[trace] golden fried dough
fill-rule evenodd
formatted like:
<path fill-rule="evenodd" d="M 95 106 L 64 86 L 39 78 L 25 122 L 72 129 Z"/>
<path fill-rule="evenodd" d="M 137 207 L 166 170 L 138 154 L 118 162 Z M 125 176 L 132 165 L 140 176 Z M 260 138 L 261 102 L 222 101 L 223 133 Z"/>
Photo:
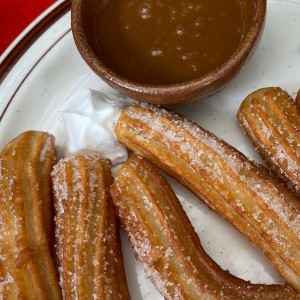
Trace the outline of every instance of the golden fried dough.
<path fill-rule="evenodd" d="M 133 104 L 123 110 L 116 125 L 116 134 L 119 141 L 138 154 L 150 160 L 189 189 L 212 209 L 234 225 L 265 253 L 288 283 L 296 290 L 300 291 L 300 201 L 286 189 L 263 168 L 248 160 L 244 155 L 222 140 L 188 120 L 174 113 L 146 104 Z"/>
<path fill-rule="evenodd" d="M 272 170 L 289 188 L 294 189 L 296 194 L 300 195 L 300 111 L 292 98 L 286 92 L 279 88 L 264 88 L 256 91 L 247 96 L 240 106 L 237 113 L 237 117 L 242 127 L 251 140 L 257 150 L 266 163 Z"/>
<path fill-rule="evenodd" d="M 195 231 L 175 194 L 166 180 L 161 175 L 159 169 L 147 160 L 133 155 L 117 172 L 111 190 L 111 194 L 121 221 L 133 246 L 137 258 L 144 263 L 146 272 L 165 299 L 265 299 L 300 299 L 300 296 L 287 287 L 275 285 L 252 284 L 236 277 L 220 268 L 205 252 Z"/>
<path fill-rule="evenodd" d="M 1 226 L 0 235 L 0 299 L 61 299 L 62 297 L 57 274 L 52 256 L 52 238 L 54 233 L 52 207 L 50 173 L 56 159 L 56 150 L 53 136 L 45 132 L 29 131 L 22 134 L 9 143 L 0 154 L 0 222 Z"/>
<path fill-rule="evenodd" d="M 96 155 L 77 155 L 77 156 L 60 160 L 51 174 L 52 176 L 54 199 L 56 214 L 55 220 L 56 226 L 57 251 L 61 283 L 63 290 L 64 299 L 130 299 L 125 276 L 119 233 L 114 207 L 108 192 L 109 187 L 112 181 L 111 170 L 111 162 Z"/>
<path fill-rule="evenodd" d="M 300 108 L 300 88 L 297 93 L 296 99 L 295 100 L 296 104 L 298 107 L 299 110 Z"/>

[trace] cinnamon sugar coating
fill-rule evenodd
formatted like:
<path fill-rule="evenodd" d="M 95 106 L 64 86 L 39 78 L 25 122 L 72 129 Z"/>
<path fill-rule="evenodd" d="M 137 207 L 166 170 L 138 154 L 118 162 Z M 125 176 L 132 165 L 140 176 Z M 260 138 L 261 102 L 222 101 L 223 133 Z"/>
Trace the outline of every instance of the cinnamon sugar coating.
<path fill-rule="evenodd" d="M 244 155 L 222 140 L 190 121 L 174 113 L 146 104 L 134 104 L 124 109 L 116 125 L 116 134 L 119 141 L 138 154 L 148 159 L 189 189 L 213 210 L 225 218 L 262 250 L 267 257 L 271 260 L 286 282 L 296 290 L 300 292 L 300 201 L 294 196 L 267 172 L 266 169 L 250 161 Z"/>
<path fill-rule="evenodd" d="M 141 157 L 133 156 L 118 170 L 113 184 L 111 188 L 111 195 L 117 208 L 117 212 L 131 242 L 137 258 L 144 263 L 146 273 L 165 299 L 173 300 L 182 299 L 273 299 L 300 299 L 300 296 L 287 287 L 275 285 L 252 284 L 236 277 L 220 268 L 206 253 L 201 245 L 200 240 L 175 194 L 165 178 L 160 174 L 160 169 Z"/>
<path fill-rule="evenodd" d="M 112 180 L 110 160 L 102 158 L 96 155 L 79 155 L 61 160 L 55 166 L 51 174 L 53 186 L 54 202 L 56 214 L 55 218 L 56 230 L 56 250 L 58 258 L 60 278 L 64 299 L 99 299 L 103 300 L 130 299 L 125 274 L 118 226 L 114 208 L 108 192 Z"/>
<path fill-rule="evenodd" d="M 300 107 L 297 107 L 294 101 L 286 92 L 279 88 L 263 88 L 252 93 L 244 99 L 237 113 L 237 117 L 242 127 L 263 159 L 276 175 L 281 180 L 300 197 Z"/>
<path fill-rule="evenodd" d="M 56 151 L 53 136 L 45 132 L 29 131 L 18 136 L 6 146 L 0 155 L 0 283 L 0 299 L 62 299 L 57 273 L 52 255 L 53 235 L 54 236 L 50 176 L 51 170 L 56 160 Z"/>

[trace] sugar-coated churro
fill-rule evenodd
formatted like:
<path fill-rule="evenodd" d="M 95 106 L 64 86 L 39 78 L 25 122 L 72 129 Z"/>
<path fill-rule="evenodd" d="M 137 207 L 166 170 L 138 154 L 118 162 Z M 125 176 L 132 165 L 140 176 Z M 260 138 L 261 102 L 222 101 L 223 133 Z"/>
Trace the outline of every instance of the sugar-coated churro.
<path fill-rule="evenodd" d="M 56 229 L 57 251 L 61 283 L 63 291 L 64 299 L 130 299 L 124 269 L 120 239 L 114 207 L 108 192 L 112 180 L 110 160 L 102 158 L 96 155 L 79 155 L 60 160 L 51 173 L 53 185 L 54 200 L 56 215 L 55 219 Z"/>
<path fill-rule="evenodd" d="M 56 160 L 56 150 L 53 136 L 45 132 L 29 131 L 20 135 L 8 144 L 0 154 L 0 223 L 1 227 L 0 234 L 0 299 L 62 299 L 57 273 L 52 255 L 52 250 L 54 232 L 52 208 L 50 172 Z"/>
<path fill-rule="evenodd" d="M 300 111 L 295 102 L 283 89 L 277 88 L 262 88 L 252 93 L 244 99 L 237 113 L 237 117 L 242 127 L 251 140 L 258 152 L 266 163 L 272 170 L 287 186 L 293 190 L 300 196 Z"/>
<path fill-rule="evenodd" d="M 189 189 L 212 209 L 222 216 L 234 225 L 262 250 L 273 263 L 282 276 L 295 290 L 300 291 L 300 201 L 294 196 L 267 172 L 265 168 L 261 167 L 250 161 L 241 153 L 225 142 L 197 125 L 174 113 L 146 104 L 134 104 L 125 108 L 121 114 L 115 128 L 117 137 L 119 141 L 138 154 L 150 160 L 176 179 Z"/>
<path fill-rule="evenodd" d="M 220 268 L 206 253 L 202 247 L 200 241 L 178 199 L 165 178 L 160 174 L 160 169 L 141 157 L 133 156 L 117 171 L 115 179 L 111 189 L 111 194 L 121 221 L 133 246 L 137 258 L 144 263 L 145 269 L 148 275 L 165 299 L 252 299 L 281 299 L 300 299 L 300 295 L 295 293 L 289 288 L 277 285 L 252 284 L 236 277 Z"/>

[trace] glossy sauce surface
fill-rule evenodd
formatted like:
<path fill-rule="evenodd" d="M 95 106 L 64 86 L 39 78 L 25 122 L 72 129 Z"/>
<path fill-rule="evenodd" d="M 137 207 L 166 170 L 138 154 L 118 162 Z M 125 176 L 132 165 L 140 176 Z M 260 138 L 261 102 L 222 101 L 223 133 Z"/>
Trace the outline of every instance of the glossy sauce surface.
<path fill-rule="evenodd" d="M 131 80 L 151 84 L 171 84 L 191 80 L 213 70 L 228 59 L 237 48 L 243 35 L 242 9 L 239 0 L 110 0 L 104 2 L 98 16 L 96 32 L 96 50 L 108 66 L 118 73 Z"/>

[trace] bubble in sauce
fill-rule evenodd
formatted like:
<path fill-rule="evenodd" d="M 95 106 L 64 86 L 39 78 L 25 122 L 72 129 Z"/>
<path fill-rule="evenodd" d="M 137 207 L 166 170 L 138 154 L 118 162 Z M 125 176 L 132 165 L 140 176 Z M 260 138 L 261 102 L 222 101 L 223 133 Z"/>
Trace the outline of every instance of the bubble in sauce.
<path fill-rule="evenodd" d="M 152 49 L 151 53 L 153 57 L 154 56 L 162 56 L 163 55 L 163 51 L 160 49 Z"/>

